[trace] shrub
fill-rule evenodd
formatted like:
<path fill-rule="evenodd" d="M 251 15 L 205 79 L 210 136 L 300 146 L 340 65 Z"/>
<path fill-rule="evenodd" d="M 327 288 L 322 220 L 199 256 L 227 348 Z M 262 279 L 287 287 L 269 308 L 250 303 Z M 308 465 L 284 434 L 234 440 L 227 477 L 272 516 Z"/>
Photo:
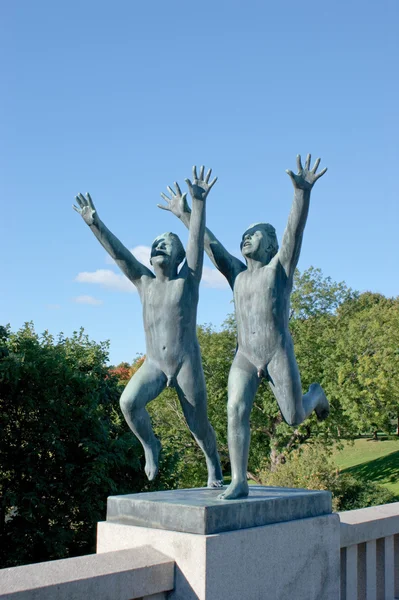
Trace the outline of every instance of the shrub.
<path fill-rule="evenodd" d="M 340 472 L 330 456 L 321 444 L 316 443 L 303 446 L 299 449 L 292 452 L 286 459 L 285 463 L 278 465 L 274 471 L 263 470 L 259 477 L 263 485 L 321 490 L 328 490 L 332 492 L 333 502 L 333 510 L 338 511 L 349 510 L 393 502 L 398 499 L 387 489 L 372 482 L 365 482 L 351 474 Z"/>

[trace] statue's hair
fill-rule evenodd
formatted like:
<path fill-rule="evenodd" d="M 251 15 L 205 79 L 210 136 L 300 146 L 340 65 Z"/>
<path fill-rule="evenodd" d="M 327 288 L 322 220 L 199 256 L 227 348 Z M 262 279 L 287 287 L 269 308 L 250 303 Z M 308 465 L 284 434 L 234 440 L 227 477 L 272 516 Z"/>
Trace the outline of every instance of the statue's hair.
<path fill-rule="evenodd" d="M 185 259 L 186 253 L 182 243 L 178 235 L 172 232 L 166 232 L 156 237 L 153 243 L 157 240 L 162 237 L 171 237 L 176 242 L 177 248 L 177 257 L 178 265 Z"/>
<path fill-rule="evenodd" d="M 279 248 L 276 231 L 272 225 L 268 223 L 258 222 L 260 223 L 255 223 L 250 225 L 244 233 L 245 234 L 249 230 L 255 227 L 264 230 L 267 235 L 271 244 L 272 250 L 272 258 L 277 253 Z"/>

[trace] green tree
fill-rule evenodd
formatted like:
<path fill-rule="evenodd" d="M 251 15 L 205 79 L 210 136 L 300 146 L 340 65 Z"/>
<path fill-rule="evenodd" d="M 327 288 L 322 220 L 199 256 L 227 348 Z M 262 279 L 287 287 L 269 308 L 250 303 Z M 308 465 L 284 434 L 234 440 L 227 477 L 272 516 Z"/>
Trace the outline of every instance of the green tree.
<path fill-rule="evenodd" d="M 376 436 L 377 430 L 389 431 L 392 427 L 392 420 L 399 417 L 399 298 L 387 298 L 381 295 L 367 292 L 352 300 L 346 302 L 338 309 L 337 332 L 337 340 L 331 359 L 336 369 L 335 393 L 345 413 L 361 432 L 373 430 Z"/>
<path fill-rule="evenodd" d="M 291 297 L 291 319 L 305 320 L 315 316 L 327 315 L 331 315 L 335 314 L 339 306 L 347 301 L 358 297 L 358 293 L 348 288 L 345 282 L 334 282 L 329 276 L 325 277 L 320 269 L 311 266 L 302 273 L 297 269 L 294 275 L 294 287 Z"/>
<path fill-rule="evenodd" d="M 46 332 L 39 337 L 30 322 L 16 333 L 12 333 L 8 327 L 1 329 L 0 394 L 0 562 L 2 567 L 77 555 L 94 551 L 96 522 L 105 518 L 106 497 L 111 494 L 139 491 L 144 487 L 138 443 L 126 428 L 118 404 L 120 392 L 116 379 L 107 368 L 108 344 L 91 342 L 82 330 L 68 339 L 61 334 L 57 339 Z"/>

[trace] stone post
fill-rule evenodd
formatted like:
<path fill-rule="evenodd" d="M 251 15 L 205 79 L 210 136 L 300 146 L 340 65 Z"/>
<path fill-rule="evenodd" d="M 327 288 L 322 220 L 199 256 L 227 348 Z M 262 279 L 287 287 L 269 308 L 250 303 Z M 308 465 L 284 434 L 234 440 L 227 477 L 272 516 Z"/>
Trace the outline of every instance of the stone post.
<path fill-rule="evenodd" d="M 340 524 L 338 515 L 331 513 L 331 496 L 330 492 L 251 486 L 249 498 L 226 501 L 217 500 L 219 490 L 201 489 L 180 490 L 110 497 L 108 501 L 107 521 L 98 524 L 98 553 L 148 545 L 176 561 L 175 588 L 169 595 L 170 600 L 294 600 L 338 600 L 340 585 Z"/>

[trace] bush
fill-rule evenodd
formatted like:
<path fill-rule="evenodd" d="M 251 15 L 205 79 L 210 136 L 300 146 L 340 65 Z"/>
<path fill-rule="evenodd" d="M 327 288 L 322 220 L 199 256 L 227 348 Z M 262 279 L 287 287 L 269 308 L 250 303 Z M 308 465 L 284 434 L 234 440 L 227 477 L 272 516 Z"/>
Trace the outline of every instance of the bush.
<path fill-rule="evenodd" d="M 398 499 L 387 489 L 371 482 L 365 482 L 350 474 L 340 472 L 329 455 L 321 444 L 316 443 L 303 446 L 299 449 L 294 451 L 286 458 L 286 462 L 277 466 L 274 471 L 263 470 L 259 477 L 263 485 L 321 490 L 328 490 L 332 492 L 333 502 L 333 510 L 338 511 L 350 510 L 394 502 Z"/>
<path fill-rule="evenodd" d="M 60 335 L 56 340 L 50 334 L 36 335 L 31 323 L 13 335 L 6 327 L 0 330 L 1 357 L 0 362 L 0 566 L 3 567 L 79 555 L 94 551 L 96 522 L 104 519 L 107 495 L 140 491 L 145 484 L 140 463 L 141 449 L 135 437 L 130 433 L 119 410 L 119 389 L 106 364 L 108 344 L 91 342 L 82 331 L 67 339 Z"/>

